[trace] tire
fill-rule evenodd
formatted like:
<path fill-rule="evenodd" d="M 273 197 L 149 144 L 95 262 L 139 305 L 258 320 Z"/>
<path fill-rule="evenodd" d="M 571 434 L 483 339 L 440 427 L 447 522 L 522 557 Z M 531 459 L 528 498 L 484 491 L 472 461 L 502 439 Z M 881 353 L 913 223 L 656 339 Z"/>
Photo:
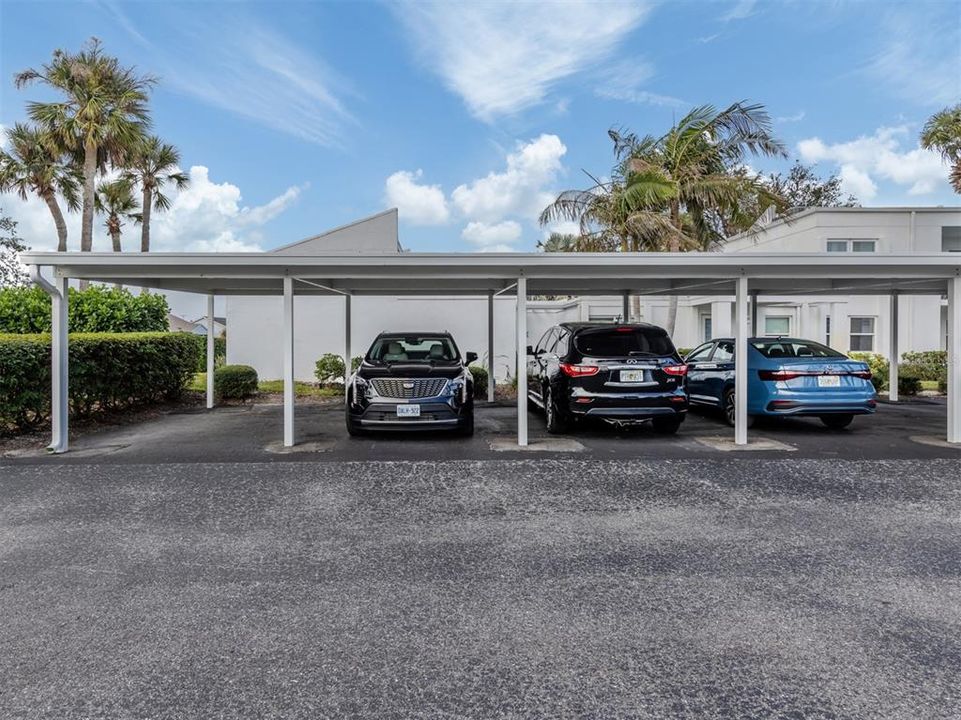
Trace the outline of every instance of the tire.
<path fill-rule="evenodd" d="M 351 416 L 349 403 L 345 409 L 345 422 L 348 435 L 352 437 L 358 437 L 363 435 L 364 431 L 357 422 Z"/>
<path fill-rule="evenodd" d="M 544 407 L 546 422 L 546 426 L 548 434 L 560 434 L 565 432 L 568 428 L 568 423 L 556 403 L 552 389 L 548 385 L 543 393 L 544 401 Z"/>
<path fill-rule="evenodd" d="M 466 411 L 466 413 L 457 426 L 457 435 L 463 437 L 472 437 L 474 434 L 474 410 L 472 404 Z"/>
<path fill-rule="evenodd" d="M 736 401 L 734 387 L 725 390 L 723 397 L 722 410 L 725 423 L 731 427 L 735 427 L 735 407 Z M 748 415 L 747 422 L 747 428 L 753 427 L 756 421 L 756 416 L 752 415 Z"/>
<path fill-rule="evenodd" d="M 680 427 L 682 420 L 679 418 L 664 418 L 661 417 L 652 419 L 652 427 L 655 433 L 666 435 L 672 435 L 677 433 Z"/>
<path fill-rule="evenodd" d="M 835 414 L 833 415 L 828 415 L 820 416 L 821 422 L 827 427 L 834 430 L 838 430 L 846 428 L 853 422 L 854 416 L 851 414 Z"/>

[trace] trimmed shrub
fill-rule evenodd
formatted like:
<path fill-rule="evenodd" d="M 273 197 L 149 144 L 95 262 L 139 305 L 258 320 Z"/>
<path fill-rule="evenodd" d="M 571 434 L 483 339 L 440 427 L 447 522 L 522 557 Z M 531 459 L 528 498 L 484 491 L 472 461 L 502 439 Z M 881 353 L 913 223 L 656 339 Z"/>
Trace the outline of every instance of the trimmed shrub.
<path fill-rule="evenodd" d="M 346 369 L 344 361 L 342 357 L 333 353 L 326 353 L 316 362 L 315 371 L 315 375 L 320 383 L 325 384 L 331 384 L 344 378 Z"/>
<path fill-rule="evenodd" d="M 70 335 L 69 376 L 69 396 L 72 414 L 82 416 L 96 411 L 117 410 L 140 404 L 177 398 L 190 381 L 197 365 L 198 349 L 193 337 L 186 333 L 78 333 Z M 44 421 L 50 413 L 50 336 L 38 334 L 0 335 L 0 431 L 27 429 Z"/>
<path fill-rule="evenodd" d="M 128 290 L 96 285 L 92 285 L 82 291 L 71 288 L 69 292 L 68 325 L 70 333 L 121 333 L 167 331 L 169 307 L 165 296 L 158 294 L 144 294 L 134 295 Z M 0 290 L 0 333 L 32 334 L 49 332 L 51 328 L 51 298 L 38 286 L 7 288 Z"/>
<path fill-rule="evenodd" d="M 922 380 L 937 381 L 947 377 L 947 351 L 924 351 L 922 352 L 907 352 L 902 355 L 902 368 Z"/>
<path fill-rule="evenodd" d="M 872 373 L 872 382 L 877 392 L 880 392 L 888 387 L 890 371 L 889 362 L 885 357 L 877 353 L 863 352 L 852 352 L 848 354 L 852 359 L 866 363 Z"/>
<path fill-rule="evenodd" d="M 362 356 L 356 356 L 351 359 L 351 372 L 355 372 L 359 368 L 363 361 L 364 357 Z"/>
<path fill-rule="evenodd" d="M 899 368 L 898 383 L 898 391 L 900 395 L 907 396 L 913 396 L 918 394 L 922 388 L 922 383 L 921 379 L 911 371 L 901 371 Z"/>
<path fill-rule="evenodd" d="M 486 397 L 488 386 L 488 382 L 489 376 L 487 368 L 481 365 L 474 364 L 469 366 L 470 373 L 473 377 L 474 387 L 474 397 Z"/>
<path fill-rule="evenodd" d="M 221 399 L 245 399 L 250 397 L 258 391 L 258 376 L 255 369 L 247 365 L 224 365 L 214 371 L 214 392 Z"/>
<path fill-rule="evenodd" d="M 220 337 L 215 337 L 214 342 L 214 364 L 215 368 L 223 366 L 226 362 L 226 338 Z M 197 338 L 199 357 L 196 372 L 206 372 L 207 368 L 206 361 L 206 335 L 200 335 L 194 334 L 193 336 Z"/>

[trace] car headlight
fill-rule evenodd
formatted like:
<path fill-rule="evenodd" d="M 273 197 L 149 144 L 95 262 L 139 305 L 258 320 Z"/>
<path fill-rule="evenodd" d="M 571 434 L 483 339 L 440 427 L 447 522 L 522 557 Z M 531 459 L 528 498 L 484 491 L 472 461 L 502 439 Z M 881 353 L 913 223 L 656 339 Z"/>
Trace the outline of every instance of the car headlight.
<path fill-rule="evenodd" d="M 466 371 L 451 381 L 451 392 L 457 396 L 460 403 L 463 404 L 467 402 L 469 373 Z"/>
<path fill-rule="evenodd" d="M 360 378 L 356 373 L 351 379 L 352 390 L 351 395 L 354 404 L 360 404 L 361 401 L 367 398 L 372 391 L 371 387 L 364 378 Z"/>

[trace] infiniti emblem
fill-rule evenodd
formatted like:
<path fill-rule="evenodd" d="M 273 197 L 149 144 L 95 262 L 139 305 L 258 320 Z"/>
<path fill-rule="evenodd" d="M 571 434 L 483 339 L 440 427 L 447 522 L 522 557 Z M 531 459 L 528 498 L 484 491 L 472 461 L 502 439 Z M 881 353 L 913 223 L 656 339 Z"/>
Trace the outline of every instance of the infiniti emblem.
<path fill-rule="evenodd" d="M 634 364 L 638 363 L 638 360 L 636 359 L 627 359 L 625 362 L 629 364 Z"/>

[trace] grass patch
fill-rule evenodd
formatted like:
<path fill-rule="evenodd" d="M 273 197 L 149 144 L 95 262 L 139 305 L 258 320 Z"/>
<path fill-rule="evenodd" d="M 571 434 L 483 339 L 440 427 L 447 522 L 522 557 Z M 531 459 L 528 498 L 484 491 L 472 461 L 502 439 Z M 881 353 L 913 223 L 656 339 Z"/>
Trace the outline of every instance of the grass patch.
<path fill-rule="evenodd" d="M 938 391 L 939 387 L 938 381 L 934 380 L 921 380 L 921 389 L 924 391 Z"/>
<path fill-rule="evenodd" d="M 343 387 L 322 387 L 314 383 L 295 381 L 295 397 L 328 398 L 343 397 Z M 258 383 L 258 392 L 268 394 L 281 394 L 283 390 L 283 380 L 265 380 Z M 190 391 L 206 392 L 206 373 L 196 373 L 188 387 Z"/>

